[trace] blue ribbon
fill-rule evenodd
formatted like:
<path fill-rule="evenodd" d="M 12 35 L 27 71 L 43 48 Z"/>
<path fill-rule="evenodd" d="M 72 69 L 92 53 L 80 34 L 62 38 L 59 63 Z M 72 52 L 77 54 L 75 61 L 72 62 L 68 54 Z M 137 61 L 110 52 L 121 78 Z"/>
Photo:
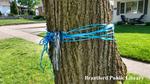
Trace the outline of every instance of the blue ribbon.
<path fill-rule="evenodd" d="M 47 52 L 48 54 L 49 42 L 53 44 L 53 49 L 54 47 L 53 53 L 52 60 L 54 67 L 54 69 L 58 71 L 59 69 L 59 59 L 61 54 L 60 49 L 60 43 L 65 42 L 75 42 L 88 40 L 93 39 L 99 39 L 107 41 L 111 41 L 115 39 L 113 38 L 114 34 L 114 25 L 112 24 L 89 24 L 91 25 L 84 26 L 77 28 L 71 30 L 67 32 L 47 32 L 45 36 L 40 42 L 41 45 L 43 45 L 43 48 L 40 59 L 40 65 L 43 70 L 44 70 L 42 63 L 43 57 L 45 52 Z M 83 33 L 79 33 L 84 31 L 85 31 L 85 30 L 89 32 Z"/>

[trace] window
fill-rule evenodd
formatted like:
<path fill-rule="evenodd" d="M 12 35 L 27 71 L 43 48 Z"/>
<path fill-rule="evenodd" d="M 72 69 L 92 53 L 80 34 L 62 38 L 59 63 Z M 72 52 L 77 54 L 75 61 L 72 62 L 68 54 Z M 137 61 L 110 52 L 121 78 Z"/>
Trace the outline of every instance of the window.
<path fill-rule="evenodd" d="M 131 1 L 125 2 L 121 2 L 119 6 L 119 12 L 120 14 L 127 13 L 143 13 L 144 5 L 143 0 L 138 0 L 136 1 Z"/>
<path fill-rule="evenodd" d="M 121 3 L 120 6 L 121 6 L 120 9 L 120 13 L 124 13 L 125 11 L 125 3 Z"/>
<path fill-rule="evenodd" d="M 137 13 L 137 2 L 135 1 L 131 1 L 133 2 L 126 2 L 126 13 L 132 13 L 130 12 L 134 13 Z"/>
<path fill-rule="evenodd" d="M 139 1 L 138 6 L 138 13 L 143 13 L 143 1 Z"/>

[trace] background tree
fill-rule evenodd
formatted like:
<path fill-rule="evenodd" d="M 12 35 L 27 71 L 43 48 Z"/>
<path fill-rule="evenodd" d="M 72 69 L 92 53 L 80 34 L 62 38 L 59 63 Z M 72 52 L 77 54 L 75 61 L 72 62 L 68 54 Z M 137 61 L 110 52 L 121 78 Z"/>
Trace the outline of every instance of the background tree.
<path fill-rule="evenodd" d="M 35 11 L 35 6 L 41 3 L 41 0 L 18 0 L 18 4 L 23 5 L 21 6 L 26 6 L 28 10 L 28 13 L 33 12 L 34 9 Z"/>
<path fill-rule="evenodd" d="M 15 0 L 11 2 L 10 3 L 10 8 L 11 14 L 16 15 L 20 14 L 19 13 L 18 6 L 17 8 L 16 0 Z"/>
<path fill-rule="evenodd" d="M 107 76 L 112 76 L 116 77 L 116 76 L 125 78 L 126 76 L 126 72 L 127 72 L 125 64 L 122 61 L 119 53 L 117 48 L 116 41 L 105 41 L 97 39 L 93 39 L 93 40 L 79 42 L 71 43 L 62 43 L 61 46 L 61 53 L 62 53 L 59 60 L 60 70 L 58 71 L 54 70 L 55 80 L 55 84 L 118 84 L 116 83 L 120 80 L 98 80 L 93 81 L 85 80 L 85 76 L 93 77 L 98 76 L 104 77 Z M 112 19 L 112 9 L 111 11 L 109 0 L 43 0 L 43 1 L 45 8 L 45 12 L 47 16 L 47 25 L 48 31 L 66 31 L 71 28 L 76 27 L 82 26 L 94 23 L 99 23 L 103 24 L 104 23 L 108 24 L 111 23 Z M 51 54 L 52 52 L 52 48 L 50 44 L 50 48 L 49 50 Z"/>
<path fill-rule="evenodd" d="M 0 12 L 0 16 L 2 16 L 1 10 Z"/>

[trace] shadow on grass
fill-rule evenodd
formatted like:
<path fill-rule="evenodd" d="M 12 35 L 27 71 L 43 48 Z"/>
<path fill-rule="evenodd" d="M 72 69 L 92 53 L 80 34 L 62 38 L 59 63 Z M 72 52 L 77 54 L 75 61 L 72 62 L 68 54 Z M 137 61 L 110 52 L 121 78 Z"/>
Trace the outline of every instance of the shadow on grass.
<path fill-rule="evenodd" d="M 143 33 L 150 34 L 150 26 L 136 25 L 115 25 L 115 33 Z"/>

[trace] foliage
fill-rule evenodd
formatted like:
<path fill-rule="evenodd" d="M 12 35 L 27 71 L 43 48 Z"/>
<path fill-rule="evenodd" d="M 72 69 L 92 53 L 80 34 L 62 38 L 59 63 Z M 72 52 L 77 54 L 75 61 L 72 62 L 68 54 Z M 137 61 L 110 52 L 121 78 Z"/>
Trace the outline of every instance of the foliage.
<path fill-rule="evenodd" d="M 29 15 L 35 15 L 35 11 L 34 10 L 30 10 L 28 11 Z"/>
<path fill-rule="evenodd" d="M 35 9 L 33 8 L 41 2 L 41 0 L 18 0 L 18 3 L 21 5 L 29 7 L 27 8 L 30 9 Z"/>
<path fill-rule="evenodd" d="M 16 1 L 12 1 L 10 5 L 11 14 L 16 15 L 20 14 L 19 13 L 18 7 L 17 6 Z"/>
<path fill-rule="evenodd" d="M 0 19 L 0 26 L 5 25 L 9 25 L 22 24 L 33 23 L 37 23 L 46 22 L 43 20 L 36 20 L 22 19 Z"/>
<path fill-rule="evenodd" d="M 46 35 L 46 32 L 42 32 L 38 34 L 38 36 L 43 37 Z"/>
<path fill-rule="evenodd" d="M 1 10 L 0 12 L 0 16 L 2 16 Z"/>
<path fill-rule="evenodd" d="M 28 12 L 26 11 L 22 14 L 25 16 L 29 16 Z"/>
<path fill-rule="evenodd" d="M 118 45 L 120 53 L 121 51 L 121 56 L 122 56 L 135 59 L 138 60 L 146 62 L 150 62 L 150 43 L 149 45 L 150 41 L 150 26 L 146 26 L 130 25 L 118 25 L 120 26 L 116 26 L 115 33 L 116 38 Z"/>
<path fill-rule="evenodd" d="M 34 16 L 33 19 L 44 20 L 46 19 L 44 18 L 46 17 L 42 16 L 38 15 L 40 16 Z"/>
<path fill-rule="evenodd" d="M 9 14 L 7 15 L 9 16 L 15 16 L 15 14 L 11 13 Z"/>
<path fill-rule="evenodd" d="M 18 0 L 18 3 L 22 6 L 26 6 L 28 10 L 27 13 L 28 11 L 28 15 L 35 15 L 35 6 L 41 3 L 41 0 Z"/>
<path fill-rule="evenodd" d="M 120 20 L 118 23 L 117 21 L 117 25 L 122 25 L 123 24 Z"/>
<path fill-rule="evenodd" d="M 146 22 L 146 26 L 150 26 L 150 22 Z"/>

